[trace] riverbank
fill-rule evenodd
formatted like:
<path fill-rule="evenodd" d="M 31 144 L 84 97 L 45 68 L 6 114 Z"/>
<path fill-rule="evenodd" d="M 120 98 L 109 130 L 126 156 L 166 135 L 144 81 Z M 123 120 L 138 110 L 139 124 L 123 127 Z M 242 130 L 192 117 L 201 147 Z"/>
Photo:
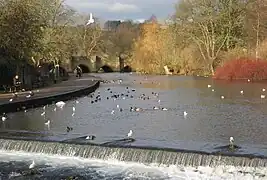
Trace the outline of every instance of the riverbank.
<path fill-rule="evenodd" d="M 95 77 L 88 74 L 84 74 L 82 78 L 78 78 L 73 75 L 71 75 L 70 79 L 62 82 L 58 84 L 53 85 L 49 87 L 33 90 L 34 95 L 30 97 L 26 97 L 31 93 L 29 91 L 23 92 L 18 92 L 17 97 L 13 97 L 13 93 L 4 94 L 0 94 L 0 113 L 16 112 L 17 111 L 30 108 L 37 107 L 59 101 L 64 101 L 72 99 L 81 96 L 89 94 L 95 91 L 99 87 L 100 83 L 99 79 Z"/>

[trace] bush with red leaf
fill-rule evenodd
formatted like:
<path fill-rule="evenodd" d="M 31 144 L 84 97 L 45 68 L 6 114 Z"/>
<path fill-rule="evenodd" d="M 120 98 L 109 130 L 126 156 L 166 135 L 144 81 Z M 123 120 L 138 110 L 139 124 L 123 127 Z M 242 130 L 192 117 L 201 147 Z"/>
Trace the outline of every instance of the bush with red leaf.
<path fill-rule="evenodd" d="M 222 67 L 217 68 L 213 77 L 214 79 L 229 80 L 248 80 L 246 79 L 255 80 L 267 80 L 267 61 L 263 60 L 258 60 L 248 59 L 242 58 L 244 59 L 238 59 L 226 62 Z"/>

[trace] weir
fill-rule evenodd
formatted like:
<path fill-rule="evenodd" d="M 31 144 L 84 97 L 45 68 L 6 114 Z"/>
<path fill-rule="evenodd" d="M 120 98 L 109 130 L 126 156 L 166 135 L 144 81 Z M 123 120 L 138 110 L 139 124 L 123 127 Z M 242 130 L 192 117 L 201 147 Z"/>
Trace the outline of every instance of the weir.
<path fill-rule="evenodd" d="M 135 147 L 133 148 L 129 147 L 107 146 L 90 144 L 79 144 L 60 142 L 48 142 L 40 141 L 24 140 L 4 139 L 0 139 L 0 150 L 9 151 L 20 151 L 32 153 L 40 153 L 52 155 L 71 156 L 92 159 L 100 159 L 104 160 L 115 159 L 120 161 L 131 162 L 136 162 L 146 164 L 156 164 L 163 165 L 190 166 L 194 167 L 201 166 L 207 166 L 211 167 L 231 165 L 231 166 L 246 167 L 267 167 L 267 159 L 258 157 L 248 157 L 221 155 L 217 155 L 205 153 L 201 153 L 186 151 L 170 151 L 165 149 L 139 148 Z"/>

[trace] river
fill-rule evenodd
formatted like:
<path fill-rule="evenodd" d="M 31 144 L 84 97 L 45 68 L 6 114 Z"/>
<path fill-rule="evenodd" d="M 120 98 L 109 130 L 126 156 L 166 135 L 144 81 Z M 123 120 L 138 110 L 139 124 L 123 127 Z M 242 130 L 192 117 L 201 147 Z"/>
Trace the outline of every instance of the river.
<path fill-rule="evenodd" d="M 20 137 L 29 137 L 41 140 L 54 140 L 59 141 L 73 139 L 90 135 L 96 135 L 94 143 L 104 143 L 127 137 L 127 133 L 132 129 L 134 141 L 130 145 L 139 146 L 149 146 L 164 148 L 185 149 L 209 152 L 213 152 L 228 144 L 231 136 L 235 138 L 235 144 L 241 147 L 235 154 L 251 154 L 261 156 L 267 156 L 267 124 L 266 120 L 267 110 L 267 100 L 260 96 L 265 94 L 263 87 L 267 89 L 267 85 L 263 83 L 215 81 L 210 78 L 186 76 L 145 76 L 134 74 L 126 74 L 113 73 L 109 74 L 93 74 L 108 82 L 101 84 L 100 88 L 94 93 L 94 97 L 88 96 L 66 102 L 64 109 L 56 108 L 54 104 L 43 107 L 15 113 L 8 114 L 8 119 L 0 124 L 1 128 L 0 135 L 3 137 L 7 136 Z M 238 170 L 228 172 L 221 167 L 212 168 L 202 167 L 201 171 L 187 167 L 179 168 L 171 166 L 165 167 L 117 161 L 116 159 L 108 161 L 45 155 L 41 154 L 31 154 L 24 152 L 2 151 L 0 165 L 5 168 L 1 168 L 2 177 L 20 177 L 34 158 L 39 165 L 40 175 L 27 176 L 27 178 L 35 177 L 42 178 L 53 176 L 62 178 L 79 175 L 79 179 L 184 179 L 189 177 L 197 179 L 201 178 L 208 179 L 250 178 L 257 176 L 264 178 L 262 174 L 267 173 L 266 168 L 248 173 Z M 73 127 L 72 131 L 66 133 L 66 126 Z M 140 111 L 131 111 L 131 107 L 140 109 Z M 50 120 L 49 127 L 43 123 Z M 101 99 L 95 101 L 97 94 Z M 72 117 L 74 106 L 76 111 Z M 45 116 L 40 115 L 45 111 Z M 83 78 L 77 80 L 82 81 Z"/>

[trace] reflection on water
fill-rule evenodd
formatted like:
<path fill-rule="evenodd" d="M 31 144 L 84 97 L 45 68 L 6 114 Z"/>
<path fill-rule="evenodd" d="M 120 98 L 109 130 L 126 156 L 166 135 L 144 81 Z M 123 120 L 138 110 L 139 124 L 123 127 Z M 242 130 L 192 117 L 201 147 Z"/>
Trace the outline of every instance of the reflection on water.
<path fill-rule="evenodd" d="M 236 142 L 244 147 L 242 151 L 257 153 L 267 155 L 267 149 L 263 147 L 267 145 L 266 99 L 261 99 L 261 94 L 266 94 L 261 89 L 266 88 L 266 84 L 241 82 L 233 83 L 221 81 L 214 81 L 210 78 L 183 76 L 144 76 L 132 74 L 99 74 L 102 79 L 113 80 L 123 79 L 122 83 L 114 82 L 116 83 L 103 84 L 95 94 L 100 94 L 101 100 L 91 105 L 92 97 L 78 98 L 79 103 L 72 101 L 67 102 L 65 107 L 61 110 L 53 111 L 55 105 L 46 106 L 46 116 L 42 117 L 43 108 L 31 109 L 26 112 L 20 112 L 8 115 L 9 119 L 5 122 L 1 122 L 1 131 L 14 130 L 23 130 L 32 131 L 49 132 L 48 138 L 68 139 L 92 134 L 96 135 L 96 142 L 105 142 L 120 138 L 125 138 L 131 128 L 134 132 L 134 137 L 137 141 L 133 143 L 145 145 L 170 146 L 178 148 L 191 148 L 201 150 L 206 150 L 211 149 L 219 145 L 223 145 L 227 144 L 230 136 L 235 137 Z M 112 94 L 129 94 L 129 97 L 112 98 Z M 144 111 L 136 112 L 131 112 L 129 107 L 140 107 Z M 169 111 L 153 110 L 154 106 L 164 107 Z M 139 98 L 142 93 L 151 98 L 144 100 Z M 50 129 L 43 124 L 49 119 L 51 122 Z M 71 117 L 73 105 L 76 107 L 76 111 L 75 116 Z M 73 127 L 73 131 L 66 133 L 66 126 Z M 152 92 L 160 93 L 158 97 L 154 96 Z M 183 114 L 184 110 L 188 113 L 186 118 Z M 115 106 L 118 105 L 122 108 L 122 112 Z M 221 99 L 222 94 L 226 99 Z M 211 88 L 207 88 L 210 83 Z M 110 88 L 112 92 L 106 90 Z M 244 94 L 239 93 L 243 90 Z M 137 91 L 130 91 L 134 89 Z M 113 115 L 110 113 L 114 111 Z"/>

